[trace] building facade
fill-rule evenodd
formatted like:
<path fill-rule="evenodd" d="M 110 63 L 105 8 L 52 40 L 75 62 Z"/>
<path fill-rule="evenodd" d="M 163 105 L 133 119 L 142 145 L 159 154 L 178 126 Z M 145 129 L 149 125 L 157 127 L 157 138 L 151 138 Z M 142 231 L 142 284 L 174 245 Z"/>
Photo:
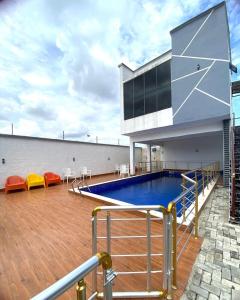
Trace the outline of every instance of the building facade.
<path fill-rule="evenodd" d="M 174 29 L 170 32 L 172 45 L 172 49 L 134 71 L 122 63 L 119 67 L 120 71 L 122 108 L 121 121 L 121 133 L 130 137 L 130 164 L 131 174 L 135 174 L 135 164 L 134 151 L 135 143 L 143 143 L 148 145 L 149 159 L 151 158 L 151 146 L 161 146 L 162 152 L 161 160 L 170 161 L 195 161 L 205 163 L 215 161 L 220 161 L 226 186 L 229 178 L 229 128 L 231 112 L 231 82 L 229 65 L 231 61 L 228 21 L 225 1 L 224 1 Z"/>

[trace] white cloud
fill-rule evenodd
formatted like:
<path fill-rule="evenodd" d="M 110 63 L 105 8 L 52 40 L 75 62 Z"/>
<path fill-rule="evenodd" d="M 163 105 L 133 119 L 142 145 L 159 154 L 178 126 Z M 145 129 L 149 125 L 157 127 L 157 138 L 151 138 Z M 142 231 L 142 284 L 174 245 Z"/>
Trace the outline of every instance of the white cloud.
<path fill-rule="evenodd" d="M 0 104 L 3 108 L 0 115 L 0 132 L 5 132 L 13 121 L 17 133 L 38 136 L 58 137 L 63 130 L 72 137 L 85 139 L 87 134 L 104 138 L 116 138 L 120 136 L 120 109 L 118 63 L 124 62 L 135 68 L 171 48 L 169 31 L 178 25 L 220 1 L 217 0 L 160 0 L 111 1 L 45 0 L 9 1 L 7 5 L 0 4 L 0 30 L 1 40 L 0 63 Z M 239 20 L 239 6 L 237 1 L 229 0 L 227 4 L 230 21 L 230 28 L 233 52 L 233 59 L 239 64 Z"/>

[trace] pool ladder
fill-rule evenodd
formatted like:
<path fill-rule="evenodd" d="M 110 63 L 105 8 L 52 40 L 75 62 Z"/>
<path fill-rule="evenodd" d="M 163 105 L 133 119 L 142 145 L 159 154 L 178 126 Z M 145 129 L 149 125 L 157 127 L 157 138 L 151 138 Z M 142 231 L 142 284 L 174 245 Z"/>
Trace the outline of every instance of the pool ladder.
<path fill-rule="evenodd" d="M 82 189 L 81 191 L 82 188 L 87 188 L 89 192 L 91 192 L 88 184 L 86 180 L 79 178 L 81 179 L 75 179 L 72 183 L 72 188 L 74 192 L 75 190 L 75 184 L 80 194 L 82 193 Z"/>

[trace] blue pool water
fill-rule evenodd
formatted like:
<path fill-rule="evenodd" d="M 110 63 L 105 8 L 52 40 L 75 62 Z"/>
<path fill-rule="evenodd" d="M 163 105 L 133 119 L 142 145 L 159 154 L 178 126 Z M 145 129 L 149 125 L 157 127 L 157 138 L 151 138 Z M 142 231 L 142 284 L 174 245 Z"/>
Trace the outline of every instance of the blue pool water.
<path fill-rule="evenodd" d="M 174 172 L 162 171 L 164 172 L 153 173 L 140 176 L 132 177 L 121 180 L 114 181 L 105 183 L 97 184 L 90 187 L 90 191 L 91 193 L 99 195 L 113 199 L 136 205 L 161 205 L 167 207 L 169 202 L 173 201 L 175 198 L 181 194 L 182 190 L 181 184 L 182 182 L 181 174 L 178 172 Z M 181 214 L 182 204 L 179 202 L 176 207 L 179 217 Z M 193 178 L 194 174 L 189 174 L 188 176 Z M 202 176 L 198 176 L 198 180 L 200 180 Z M 192 203 L 190 202 L 185 205 L 188 206 Z M 88 191 L 86 187 L 82 190 Z M 185 186 L 190 187 L 191 183 Z M 199 192 L 202 190 L 199 186 Z"/>
<path fill-rule="evenodd" d="M 166 177 L 168 176 L 159 176 L 158 178 L 148 179 L 143 182 L 135 182 L 131 184 L 127 184 L 126 186 L 119 187 L 115 189 L 106 190 L 98 193 L 100 195 L 111 198 L 137 205 L 162 205 L 166 207 L 170 201 L 174 200 L 182 191 L 181 186 L 181 178 L 176 176 Z"/>

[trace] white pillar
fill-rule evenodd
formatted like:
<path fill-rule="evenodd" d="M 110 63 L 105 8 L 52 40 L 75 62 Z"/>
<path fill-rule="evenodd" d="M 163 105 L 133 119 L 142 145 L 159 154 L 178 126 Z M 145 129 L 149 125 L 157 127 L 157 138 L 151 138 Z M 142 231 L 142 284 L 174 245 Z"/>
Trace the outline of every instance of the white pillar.
<path fill-rule="evenodd" d="M 132 141 L 131 136 L 130 139 L 130 173 L 131 175 L 135 175 L 135 142 Z"/>
<path fill-rule="evenodd" d="M 151 162 L 151 145 L 147 145 L 147 172 L 151 172 L 152 171 Z"/>

